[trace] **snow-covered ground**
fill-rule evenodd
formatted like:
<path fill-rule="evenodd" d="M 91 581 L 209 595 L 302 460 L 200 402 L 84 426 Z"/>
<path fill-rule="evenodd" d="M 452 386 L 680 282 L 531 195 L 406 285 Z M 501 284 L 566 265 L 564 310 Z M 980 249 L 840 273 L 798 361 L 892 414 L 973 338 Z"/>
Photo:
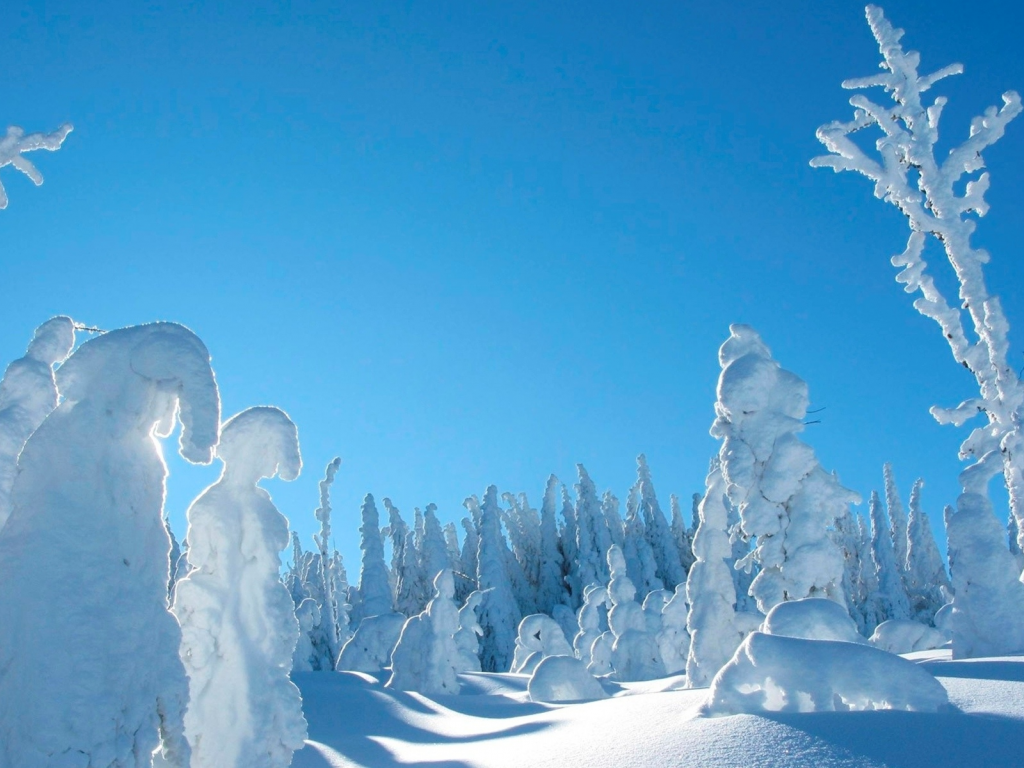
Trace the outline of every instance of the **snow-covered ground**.
<path fill-rule="evenodd" d="M 885 711 L 858 712 L 784 713 L 707 718 L 697 714 L 707 695 L 707 689 L 676 690 L 684 677 L 609 686 L 610 698 L 581 704 L 546 705 L 529 702 L 526 675 L 476 673 L 461 675 L 462 695 L 430 697 L 386 689 L 374 678 L 356 673 L 293 675 L 302 692 L 309 731 L 307 746 L 295 755 L 294 768 L 339 768 L 343 766 L 536 766 L 627 768 L 631 766 L 692 766 L 702 768 L 769 766 L 828 768 L 942 768 L 1007 768 L 1024 765 L 1024 656 L 951 661 L 947 650 L 906 655 L 934 674 L 949 692 L 950 701 L 959 711 L 940 713 Z"/>

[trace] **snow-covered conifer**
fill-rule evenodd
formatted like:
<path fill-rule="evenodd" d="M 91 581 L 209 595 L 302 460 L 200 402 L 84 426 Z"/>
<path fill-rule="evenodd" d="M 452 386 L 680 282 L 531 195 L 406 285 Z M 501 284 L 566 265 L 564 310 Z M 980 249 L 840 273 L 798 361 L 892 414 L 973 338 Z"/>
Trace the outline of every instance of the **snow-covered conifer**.
<path fill-rule="evenodd" d="M 315 600 L 311 598 L 305 598 L 295 609 L 295 614 L 299 629 L 297 642 L 292 658 L 292 672 L 307 672 L 314 671 L 314 660 L 317 656 L 317 652 L 310 638 L 320 623 L 320 614 Z"/>
<path fill-rule="evenodd" d="M 385 562 L 378 513 L 372 494 L 366 494 L 361 509 L 362 524 L 360 528 L 362 559 L 359 588 L 361 601 L 359 606 L 359 619 L 392 612 L 391 591 L 388 570 Z"/>
<path fill-rule="evenodd" d="M 657 637 L 657 641 L 666 673 L 670 675 L 685 672 L 690 644 L 690 636 L 687 630 L 687 622 L 689 610 L 686 600 L 686 584 L 681 584 L 676 587 L 674 594 L 664 605 L 661 618 L 662 628 Z"/>
<path fill-rule="evenodd" d="M 582 604 L 586 585 L 582 583 L 579 569 L 578 528 L 575 509 L 566 486 L 562 485 L 561 489 L 563 525 L 561 529 L 560 542 L 565 570 L 564 580 L 569 589 L 572 607 L 578 609 Z"/>
<path fill-rule="evenodd" d="M 607 629 L 606 614 L 609 596 L 606 585 L 589 585 L 584 593 L 583 603 L 577 614 L 579 630 L 573 640 L 574 653 L 580 660 L 589 665 L 592 661 L 591 651 L 595 642 Z"/>
<path fill-rule="evenodd" d="M 581 588 L 593 583 L 607 583 L 609 576 L 605 559 L 605 550 L 601 550 L 596 531 L 602 527 L 606 527 L 594 484 L 582 464 L 577 464 L 578 479 L 575 488 L 577 498 L 575 509 L 577 562 L 577 575 Z"/>
<path fill-rule="evenodd" d="M 696 559 L 688 575 L 686 593 L 690 608 L 687 620 L 687 630 L 691 639 L 686 665 L 687 683 L 690 687 L 708 686 L 715 674 L 730 658 L 743 639 L 735 614 L 736 595 L 731 569 L 728 563 L 732 549 L 727 531 L 728 513 L 725 483 L 720 463 L 717 458 L 712 463 L 706 481 L 706 491 L 699 507 L 700 520 L 694 539 L 694 552 Z"/>
<path fill-rule="evenodd" d="M 63 401 L 34 432 L 22 450 L 12 495 L 13 510 L 0 542 L 0 762 L 6 768 L 67 765 L 69 760 L 112 768 L 134 768 L 159 747 L 170 766 L 188 766 L 189 750 L 182 726 L 189 686 L 178 653 L 182 632 L 167 606 L 170 543 L 162 522 L 166 469 L 156 437 L 168 437 L 177 417 L 182 423 L 179 451 L 188 462 L 209 463 L 218 440 L 220 403 L 207 349 L 190 330 L 169 322 L 115 330 L 86 342 L 57 370 L 56 379 Z M 24 584 L 25 573 L 33 574 L 30 591 Z"/>
<path fill-rule="evenodd" d="M 745 536 L 755 538 L 756 546 L 749 556 L 762 568 L 749 588 L 763 614 L 780 602 L 808 597 L 825 597 L 842 602 L 843 560 L 828 531 L 850 503 L 859 502 L 859 495 L 842 487 L 835 475 L 822 470 L 811 447 L 799 439 L 808 404 L 807 383 L 780 366 L 753 327 L 734 324 L 719 353 L 721 367 L 713 435 L 723 440 L 721 455 L 729 499 L 738 508 Z"/>
<path fill-rule="evenodd" d="M 59 316 L 50 319 L 37 328 L 24 356 L 9 364 L 0 383 L 0 530 L 4 526 L 11 513 L 11 493 L 17 471 L 18 456 L 30 436 L 57 405 L 58 393 L 53 367 L 66 359 L 74 344 L 74 324 L 70 317 Z"/>
<path fill-rule="evenodd" d="M 673 541 L 678 551 L 681 564 L 687 574 L 694 560 L 692 545 L 692 533 L 683 517 L 678 495 L 672 494 L 670 498 L 671 522 L 670 527 Z M 700 499 L 700 494 L 694 494 L 693 504 L 698 506 Z"/>
<path fill-rule="evenodd" d="M 908 518 L 897 488 L 891 462 L 886 462 L 883 466 L 883 475 L 885 494 L 886 508 L 890 523 L 890 532 L 893 544 L 895 561 L 901 577 L 905 581 L 907 577 L 908 529 Z"/>
<path fill-rule="evenodd" d="M 392 674 L 385 686 L 401 690 L 417 691 L 427 695 L 458 694 L 459 686 L 456 674 L 459 669 L 459 650 L 454 637 L 460 628 L 459 610 L 454 601 L 454 579 L 450 569 L 445 568 L 438 572 L 434 581 L 434 595 L 423 612 L 407 619 L 391 657 Z"/>
<path fill-rule="evenodd" d="M 624 535 L 623 554 L 626 561 L 629 578 L 643 595 L 661 589 L 665 586 L 657 576 L 657 563 L 648 539 L 641 509 L 641 496 L 639 483 L 631 488 L 627 501 L 627 514 L 624 523 Z"/>
<path fill-rule="evenodd" d="M 919 478 L 913 485 L 910 497 L 910 510 L 908 530 L 908 573 L 906 582 L 912 615 L 918 621 L 931 624 L 937 611 L 952 599 L 952 588 L 928 520 L 927 514 L 921 507 L 921 490 L 924 484 Z"/>
<path fill-rule="evenodd" d="M 573 648 L 569 644 L 561 628 L 555 620 L 544 614 L 533 614 L 524 617 L 519 626 L 515 646 L 515 650 L 510 671 L 514 673 L 529 674 L 544 657 L 560 655 L 574 656 Z"/>
<path fill-rule="evenodd" d="M 464 604 L 459 610 L 459 628 L 454 637 L 458 651 L 458 662 L 456 668 L 456 672 L 481 672 L 479 638 L 484 634 L 479 622 L 477 613 L 485 596 L 481 590 L 475 590 L 468 595 Z"/>
<path fill-rule="evenodd" d="M 297 428 L 284 412 L 274 407 L 253 407 L 238 414 L 224 423 L 216 453 L 223 463 L 222 476 L 193 502 L 188 511 L 189 574 L 177 585 L 173 610 L 182 629 L 181 659 L 188 673 L 190 698 L 185 718 L 185 732 L 192 750 L 191 768 L 288 768 L 294 751 L 303 748 L 306 732 L 301 695 L 289 677 L 299 633 L 292 600 L 280 577 L 280 552 L 289 546 L 288 522 L 258 482 L 264 478 L 296 479 L 301 468 Z"/>
<path fill-rule="evenodd" d="M 74 129 L 71 124 L 65 123 L 52 133 L 36 133 L 25 135 L 24 130 L 17 126 L 9 126 L 6 135 L 0 139 L 0 168 L 10 165 L 23 173 L 37 186 L 43 184 L 43 176 L 30 161 L 24 157 L 24 153 L 41 149 L 52 151 L 60 149 L 66 137 Z M 6 209 L 8 202 L 8 198 L 2 183 L 0 183 L 0 209 Z"/>
<path fill-rule="evenodd" d="M 866 636 L 871 634 L 867 627 L 864 605 L 867 597 L 862 576 L 863 566 L 860 559 L 861 549 L 861 536 L 858 521 L 848 508 L 845 513 L 837 518 L 832 532 L 833 540 L 844 558 L 844 568 L 842 585 L 844 593 L 846 606 L 860 633 Z"/>
<path fill-rule="evenodd" d="M 480 538 L 477 562 L 477 580 L 480 590 L 486 590 L 480 611 L 480 624 L 483 630 L 481 642 L 481 664 L 483 671 L 495 672 L 508 670 L 512 660 L 517 627 L 522 616 L 514 595 L 508 572 L 506 553 L 507 547 L 502 533 L 496 486 L 487 487 L 480 509 Z"/>
<path fill-rule="evenodd" d="M 892 619 L 903 620 L 910 618 L 909 602 L 895 558 L 894 550 L 890 533 L 890 527 L 877 492 L 872 491 L 869 507 L 872 535 L 871 549 L 878 586 L 874 597 L 870 598 L 876 605 L 879 616 L 883 621 Z"/>
<path fill-rule="evenodd" d="M 622 551 L 616 544 L 608 549 L 607 560 L 611 579 L 607 588 L 611 605 L 608 616 L 609 629 L 614 636 L 611 661 L 616 680 L 633 681 L 653 679 L 664 676 L 665 672 L 657 642 L 657 634 L 648 631 L 648 622 L 643 609 L 636 601 L 636 589 L 627 575 L 626 564 Z"/>
<path fill-rule="evenodd" d="M 436 514 L 436 505 L 432 503 L 426 506 L 423 517 L 424 523 L 424 533 L 422 549 L 420 553 L 421 561 L 421 570 L 430 585 L 430 594 L 436 594 L 437 586 L 436 579 L 438 574 L 444 570 L 450 570 L 452 565 L 448 558 L 448 550 L 441 525 Z"/>
<path fill-rule="evenodd" d="M 671 530 L 657 499 L 650 470 L 644 454 L 637 456 L 637 482 L 639 489 L 641 513 L 643 517 L 645 528 L 645 535 L 654 555 L 656 564 L 656 575 L 666 589 L 672 590 L 680 583 L 686 582 L 686 574 L 680 559 L 678 547 L 673 539 Z"/>
<path fill-rule="evenodd" d="M 540 566 L 537 603 L 538 610 L 550 615 L 556 605 L 568 605 L 570 600 L 564 579 L 564 566 L 559 543 L 556 516 L 557 493 L 559 481 L 552 473 L 547 480 L 541 511 L 540 534 Z"/>
<path fill-rule="evenodd" d="M 612 543 L 616 544 L 621 548 L 624 543 L 624 522 L 620 513 L 620 503 L 618 498 L 610 491 L 606 491 L 602 496 L 601 502 L 602 510 Z"/>
<path fill-rule="evenodd" d="M 423 608 L 419 603 L 419 585 L 423 578 L 416 553 L 412 532 L 402 517 L 400 511 L 388 498 L 384 498 L 383 503 L 389 517 L 388 533 L 391 539 L 392 553 L 392 563 L 391 570 L 394 580 L 394 604 L 397 611 L 408 616 L 416 615 Z"/>

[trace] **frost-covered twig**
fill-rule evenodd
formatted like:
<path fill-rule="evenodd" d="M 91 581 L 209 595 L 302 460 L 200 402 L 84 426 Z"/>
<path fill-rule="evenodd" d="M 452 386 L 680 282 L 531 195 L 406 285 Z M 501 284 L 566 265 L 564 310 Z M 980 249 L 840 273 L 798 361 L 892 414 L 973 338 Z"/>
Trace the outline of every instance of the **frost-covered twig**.
<path fill-rule="evenodd" d="M 48 133 L 36 133 L 25 135 L 24 130 L 16 125 L 8 127 L 6 135 L 0 141 L 0 168 L 11 165 L 29 177 L 37 187 L 43 183 L 43 176 L 34 165 L 22 155 L 27 152 L 40 149 L 55 151 L 59 149 L 66 137 L 74 128 L 71 124 L 65 123 L 55 131 Z M 2 183 L 0 183 L 0 209 L 7 208 L 8 198 Z"/>
<path fill-rule="evenodd" d="M 1010 495 L 1011 508 L 1018 523 L 1024 523 L 1024 438 L 1021 433 L 1024 385 L 1008 362 L 1008 324 L 997 297 L 988 295 L 982 266 L 990 260 L 987 251 L 973 248 L 970 241 L 977 222 L 964 214 L 984 215 L 989 210 L 984 198 L 990 182 L 987 172 L 974 176 L 985 167 L 981 152 L 1003 136 L 1007 124 L 1022 112 L 1021 97 L 1013 90 L 1002 95 L 1002 108 L 991 107 L 971 122 L 969 137 L 940 161 L 935 156 L 939 120 L 947 99 L 939 96 L 926 106 L 921 96 L 939 80 L 963 71 L 958 63 L 924 76 L 918 74 L 920 54 L 903 50 L 900 43 L 904 30 L 894 29 L 877 6 L 867 6 L 867 19 L 883 56 L 882 74 L 844 81 L 843 88 L 858 89 L 881 86 L 890 94 L 894 104 L 881 107 L 860 93 L 849 100 L 856 110 L 851 123 L 833 122 L 818 129 L 817 136 L 832 154 L 811 160 L 812 166 L 856 171 L 875 181 L 875 195 L 897 207 L 907 216 L 912 232 L 905 251 L 891 260 L 901 271 L 896 277 L 908 293 L 919 292 L 914 308 L 939 324 L 956 361 L 974 374 L 981 394 L 952 409 L 935 407 L 930 410 L 939 423 L 959 425 L 983 412 L 989 423 L 975 429 L 961 446 L 961 458 L 975 460 L 960 476 L 965 491 L 986 495 L 987 481 L 1002 470 Z M 928 234 L 940 241 L 959 281 L 961 306 L 951 306 L 928 273 L 923 251 Z M 851 133 L 876 125 L 884 134 L 875 142 L 878 157 L 869 157 L 850 137 Z M 972 326 L 970 339 L 964 323 L 965 310 Z M 963 195 L 956 192 L 963 177 L 968 176 Z"/>

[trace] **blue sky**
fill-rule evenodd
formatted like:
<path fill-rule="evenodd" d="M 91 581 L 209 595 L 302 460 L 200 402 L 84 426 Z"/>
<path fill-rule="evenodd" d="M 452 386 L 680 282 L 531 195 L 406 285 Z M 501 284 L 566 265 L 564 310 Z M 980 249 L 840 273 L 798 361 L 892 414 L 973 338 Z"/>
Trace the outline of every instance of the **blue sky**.
<path fill-rule="evenodd" d="M 39 190 L 9 168 L 0 172 L 12 202 L 0 216 L 0 361 L 19 357 L 36 324 L 58 312 L 104 328 L 171 319 L 192 327 L 211 349 L 227 416 L 255 403 L 281 405 L 298 423 L 306 468 L 298 482 L 266 485 L 309 546 L 321 468 L 336 454 L 344 459 L 335 489 L 336 543 L 356 577 L 358 503 L 365 492 L 391 497 L 404 512 L 434 501 L 445 520 L 462 516 L 461 499 L 491 483 L 539 499 L 549 472 L 570 483 L 581 460 L 599 485 L 623 496 L 634 478 L 636 453 L 647 452 L 660 496 L 699 492 L 715 443 L 709 436 L 719 347 L 733 321 L 757 326 L 781 363 L 806 379 L 821 421 L 805 432 L 823 464 L 864 495 L 881 485 L 881 464 L 891 460 L 905 496 L 914 477 L 926 479 L 925 503 L 941 536 L 941 506 L 956 501 L 960 430 L 934 425 L 927 407 L 955 404 L 976 391 L 931 322 L 915 314 L 887 259 L 905 246 L 906 226 L 897 211 L 873 198 L 867 179 L 809 168 L 818 124 L 851 115 L 840 81 L 876 71 L 878 53 L 857 2 L 575 4 L 319 3 L 10 3 L 1 5 L 0 122 L 42 131 L 71 120 L 76 128 L 59 154 L 33 156 L 47 180 Z M 886 3 L 887 13 L 930 69 L 961 60 L 967 72 L 937 89 L 951 97 L 943 122 L 947 138 L 966 136 L 968 120 L 1010 88 L 1024 89 L 1016 3 Z M 975 239 L 994 254 L 987 276 L 1011 317 L 1014 360 L 1024 366 L 1024 277 L 1018 224 L 1024 199 L 1024 120 L 985 155 L 993 174 L 991 209 Z M 180 535 L 188 502 L 217 473 L 172 460 L 168 508 Z"/>

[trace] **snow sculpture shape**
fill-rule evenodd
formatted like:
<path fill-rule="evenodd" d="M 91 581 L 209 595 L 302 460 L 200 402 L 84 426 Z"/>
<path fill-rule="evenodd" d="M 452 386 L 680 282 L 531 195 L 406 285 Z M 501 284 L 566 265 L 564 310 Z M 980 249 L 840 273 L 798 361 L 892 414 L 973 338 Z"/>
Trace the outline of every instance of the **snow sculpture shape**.
<path fill-rule="evenodd" d="M 725 482 L 719 461 L 716 457 L 712 462 L 706 481 L 706 493 L 698 508 L 699 522 L 693 545 L 696 559 L 689 572 L 686 587 L 687 599 L 690 605 L 687 621 L 687 629 L 691 639 L 686 665 L 687 684 L 691 687 L 707 686 L 718 671 L 728 660 L 743 638 L 737 622 L 735 608 L 736 594 L 730 566 L 727 562 L 733 549 L 727 532 L 728 514 Z"/>
<path fill-rule="evenodd" d="M 828 531 L 852 502 L 859 503 L 859 496 L 840 485 L 836 476 L 822 470 L 811 447 L 796 437 L 803 429 L 808 403 L 808 386 L 798 376 L 780 367 L 754 328 L 734 324 L 718 355 L 722 367 L 712 435 L 723 440 L 720 456 L 729 499 L 739 510 L 745 537 L 756 537 L 756 548 L 747 556 L 762 567 L 749 588 L 763 614 L 782 601 L 821 595 L 842 603 L 843 558 Z"/>
<path fill-rule="evenodd" d="M 24 130 L 17 126 L 9 126 L 5 137 L 0 140 L 0 168 L 10 165 L 23 173 L 38 187 L 43 183 L 43 176 L 33 164 L 23 156 L 26 152 L 42 149 L 57 151 L 73 128 L 71 124 L 65 123 L 52 133 L 36 133 L 25 135 Z M 6 209 L 8 202 L 8 198 L 2 183 L 0 183 L 0 209 Z"/>
<path fill-rule="evenodd" d="M 766 634 L 814 640 L 823 640 L 859 643 L 866 643 L 865 639 L 857 630 L 856 624 L 843 607 L 833 601 L 819 598 L 808 598 L 800 600 L 781 603 L 771 610 L 766 617 L 761 631 Z"/>
<path fill-rule="evenodd" d="M 288 676 L 299 635 L 292 600 L 280 577 L 280 554 L 289 544 L 288 522 L 258 482 L 265 478 L 295 479 L 302 470 L 297 429 L 285 412 L 273 407 L 253 407 L 234 416 L 223 425 L 217 455 L 223 463 L 222 476 L 195 500 L 187 512 L 190 573 L 177 585 L 173 610 L 182 628 L 181 658 L 189 678 L 190 699 L 185 719 L 186 736 L 192 749 L 192 768 L 286 768 L 307 737 L 301 695 Z"/>
<path fill-rule="evenodd" d="M 929 650 L 942 647 L 950 641 L 949 633 L 927 626 L 916 621 L 906 620 L 891 620 L 881 623 L 875 630 L 869 641 L 871 645 L 894 654 L 903 654 L 918 651 Z"/>
<path fill-rule="evenodd" d="M 385 687 L 419 692 L 429 696 L 459 694 L 459 684 L 456 675 L 459 665 L 459 649 L 453 637 L 460 628 L 459 611 L 454 601 L 454 578 L 451 570 L 446 568 L 439 572 L 434 579 L 434 595 L 423 612 L 407 620 L 392 654 L 392 674 Z"/>
<path fill-rule="evenodd" d="M 169 541 L 161 519 L 166 471 L 156 439 L 171 434 L 176 413 L 182 424 L 180 452 L 188 461 L 209 463 L 218 439 L 220 402 L 207 348 L 191 331 L 177 324 L 156 323 L 113 331 L 86 342 L 56 372 L 58 388 L 65 398 L 29 439 L 22 452 L 13 492 L 13 511 L 0 541 L 0 759 L 5 768 L 47 768 L 72 764 L 135 768 L 159 746 L 170 766 L 188 766 L 190 751 L 183 732 L 183 716 L 188 694 L 187 680 L 178 653 L 182 632 L 167 607 Z"/>
<path fill-rule="evenodd" d="M 602 609 L 606 608 L 609 599 L 607 588 L 596 584 L 588 587 L 584 592 L 584 600 L 577 617 L 579 627 L 579 631 L 575 636 L 573 642 L 574 654 L 586 664 L 591 662 L 591 650 L 594 643 L 604 630 L 602 623 Z"/>
<path fill-rule="evenodd" d="M 399 639 L 406 620 L 404 614 L 392 612 L 364 618 L 342 649 L 337 666 L 337 671 L 356 671 L 378 676 L 389 665 L 392 652 Z"/>
<path fill-rule="evenodd" d="M 69 317 L 59 316 L 47 321 L 37 328 L 24 356 L 8 365 L 0 385 L 0 530 L 4 526 L 11 513 L 11 494 L 17 469 L 18 456 L 30 436 L 57 405 L 58 395 L 53 366 L 62 363 L 68 356 L 74 344 L 74 323 Z"/>
<path fill-rule="evenodd" d="M 481 668 L 479 656 L 479 639 L 483 634 L 483 630 L 480 626 L 477 615 L 477 611 L 481 605 L 484 595 L 481 591 L 475 590 L 467 596 L 465 604 L 459 610 L 459 628 L 455 635 L 455 639 L 458 650 L 458 662 L 456 668 L 456 672 L 480 672 Z"/>
<path fill-rule="evenodd" d="M 514 673 L 520 673 L 532 671 L 524 668 L 528 659 L 538 652 L 541 656 L 532 660 L 534 665 L 542 658 L 561 655 L 573 656 L 574 652 L 565 637 L 560 626 L 549 616 L 542 614 L 534 614 L 525 617 L 519 625 L 512 665 L 510 671 Z"/>
<path fill-rule="evenodd" d="M 991 107 L 971 122 L 969 137 L 940 161 L 935 156 L 939 121 L 947 100 L 940 96 L 927 105 L 921 96 L 942 78 L 963 72 L 962 64 L 951 64 L 929 75 L 919 75 L 920 54 L 902 49 L 903 30 L 893 28 L 879 7 L 867 6 L 867 18 L 883 57 L 882 74 L 844 81 L 843 88 L 862 89 L 879 86 L 892 96 L 893 103 L 886 108 L 859 94 L 849 100 L 855 110 L 852 122 L 834 122 L 820 127 L 816 135 L 832 154 L 811 160 L 814 166 L 859 172 L 875 182 L 875 196 L 894 204 L 908 219 L 911 233 L 905 252 L 892 258 L 893 265 L 903 269 L 896 277 L 908 293 L 921 292 L 913 307 L 939 325 L 956 362 L 972 372 L 980 392 L 953 409 L 933 407 L 930 412 L 941 423 L 959 426 L 982 413 L 988 422 L 975 428 L 961 445 L 960 458 L 974 461 L 959 477 L 965 494 L 958 499 L 958 513 L 975 519 L 987 505 L 987 482 L 1001 471 L 1009 493 L 1011 510 L 1017 525 L 1017 550 L 1024 541 L 1024 385 L 1009 362 L 1008 323 L 998 297 L 989 294 L 982 270 L 990 255 L 969 242 L 978 222 L 967 214 L 985 215 L 989 207 L 984 197 L 991 181 L 987 172 L 974 176 L 985 167 L 981 152 L 1003 137 L 1007 124 L 1021 113 L 1021 98 L 1015 91 L 1004 92 L 1002 108 Z M 959 282 L 959 299 L 951 304 L 930 275 L 922 253 L 929 234 L 941 243 Z M 969 622 L 954 633 L 954 654 L 965 655 L 967 647 L 992 646 L 993 639 L 976 636 Z M 852 132 L 877 125 L 883 134 L 876 142 L 879 158 L 871 158 L 848 137 Z M 1024 602 L 1008 582 L 987 585 L 989 592 L 1015 601 L 1003 611 L 1024 615 Z M 984 575 L 965 573 L 966 563 L 961 564 L 961 579 L 1003 578 L 990 568 Z M 981 610 L 966 605 L 972 598 L 965 594 L 954 599 L 965 604 L 962 614 L 980 615 Z M 1013 635 L 1001 651 L 1010 651 L 1022 638 Z M 973 540 L 987 550 L 995 551 L 996 541 L 981 543 L 974 535 Z M 964 315 L 969 318 L 974 337 L 968 337 Z"/>
<path fill-rule="evenodd" d="M 732 659 L 715 677 L 702 714 L 716 716 L 773 711 L 794 712 L 853 711 L 887 709 L 926 712 L 946 711 L 950 708 L 947 691 L 932 675 L 914 663 L 867 645 L 776 636 L 756 632 L 747 637 Z"/>
<path fill-rule="evenodd" d="M 588 672 L 584 663 L 574 657 L 566 656 L 551 656 L 542 660 L 535 669 L 528 685 L 528 692 L 531 700 L 535 702 L 552 703 L 565 703 L 587 701 L 607 698 L 607 694 L 595 677 Z"/>

